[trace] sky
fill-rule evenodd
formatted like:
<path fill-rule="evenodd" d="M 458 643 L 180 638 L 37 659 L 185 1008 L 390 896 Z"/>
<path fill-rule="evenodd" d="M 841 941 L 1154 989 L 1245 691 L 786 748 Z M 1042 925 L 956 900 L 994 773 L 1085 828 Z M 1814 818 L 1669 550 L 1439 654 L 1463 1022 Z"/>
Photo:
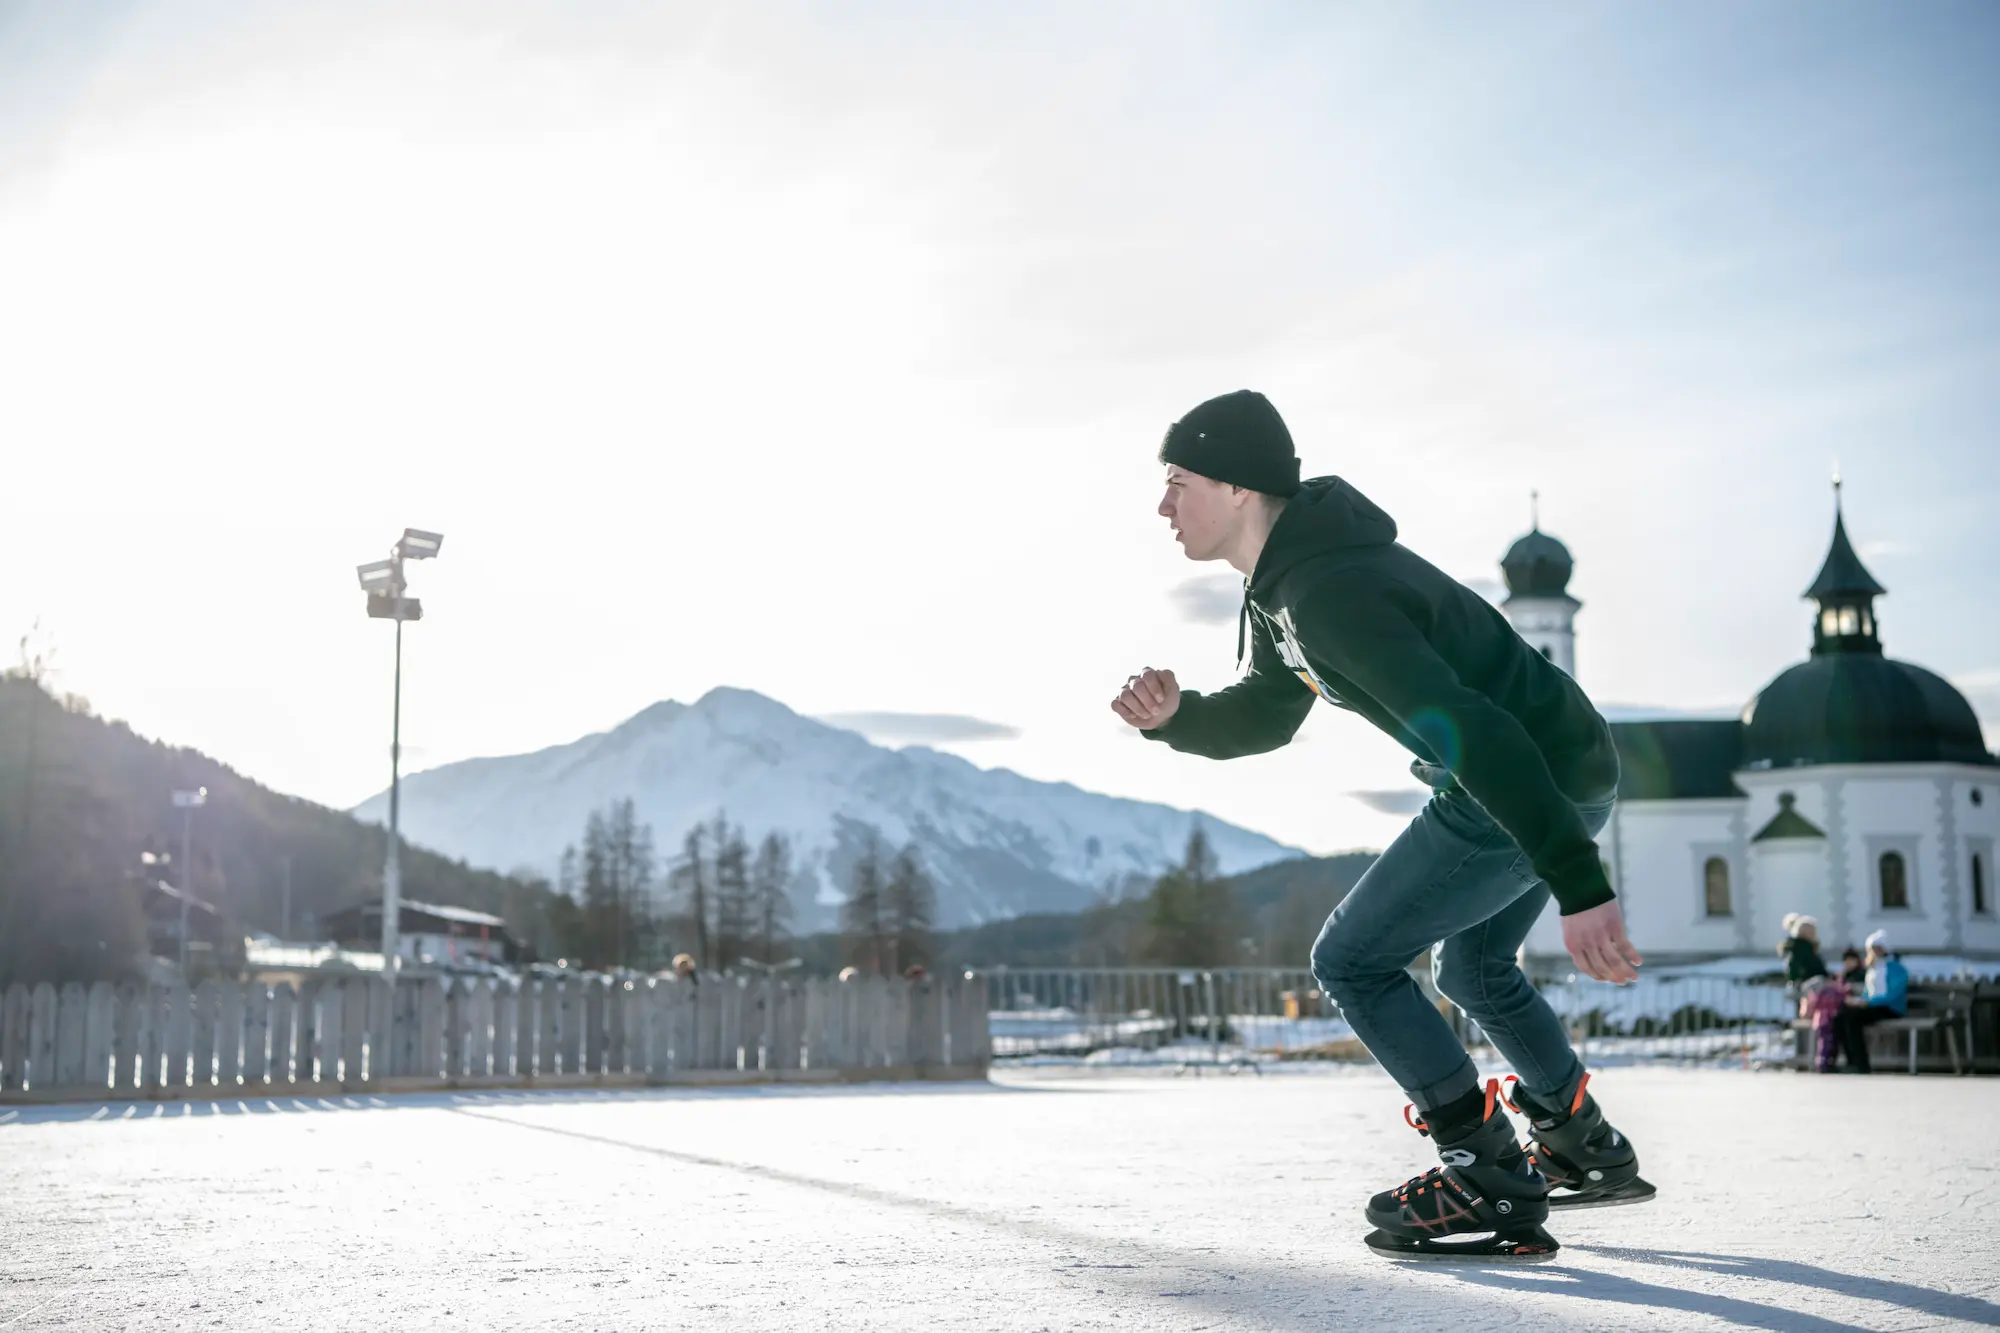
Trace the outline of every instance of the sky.
<path fill-rule="evenodd" d="M 387 785 L 392 631 L 366 617 L 353 573 L 410 525 L 446 534 L 441 557 L 411 571 L 427 617 L 407 632 L 402 707 L 407 768 L 553 745 L 723 684 L 760 690 L 802 712 L 1084 788 L 1204 809 L 1317 853 L 1386 842 L 1416 789 L 1393 742 L 1327 709 L 1284 752 L 1219 765 L 1129 735 L 1107 704 L 1128 673 L 1153 665 L 1209 689 L 1234 676 L 1233 573 L 1186 562 L 1159 516 L 1161 433 L 1196 401 L 1243 386 L 1267 392 L 1289 421 L 1308 475 L 1338 472 L 1394 515 L 1409 546 L 1488 594 L 1539 490 L 1542 524 L 1575 553 L 1579 680 L 1605 705 L 1734 711 L 1810 646 L 1805 587 L 1827 548 L 1837 463 L 1851 535 L 1890 594 L 1879 606 L 1887 650 L 1957 680 L 2000 739 L 2000 11 L 1988 6 L 1045 4 L 20 3 L 0 0 L 0 635 L 53 654 L 56 684 L 149 735 L 202 749 L 278 789 L 346 807 Z"/>

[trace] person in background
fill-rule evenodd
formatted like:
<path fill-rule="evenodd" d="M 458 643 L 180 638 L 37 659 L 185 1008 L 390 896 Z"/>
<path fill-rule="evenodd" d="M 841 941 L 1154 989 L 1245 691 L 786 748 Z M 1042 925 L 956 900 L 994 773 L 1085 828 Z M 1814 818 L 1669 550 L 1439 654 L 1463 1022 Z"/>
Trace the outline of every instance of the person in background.
<path fill-rule="evenodd" d="M 1885 1019 L 1905 1016 L 1907 1009 L 1907 971 L 1902 963 L 1890 954 L 1885 932 L 1878 930 L 1865 940 L 1867 965 L 1864 997 L 1843 1007 L 1836 1021 L 1840 1044 L 1846 1055 L 1850 1070 L 1863 1073 L 1871 1072 L 1872 1067 L 1867 1045 L 1866 1028 Z"/>
<path fill-rule="evenodd" d="M 1843 952 L 1841 980 L 1853 993 L 1859 994 L 1865 983 L 1866 966 L 1860 951 L 1852 946 L 1848 946 Z"/>
<path fill-rule="evenodd" d="M 1785 916 L 1783 924 L 1788 936 L 1779 946 L 1778 952 L 1786 961 L 1787 982 L 1796 989 L 1812 978 L 1827 976 L 1827 970 L 1819 952 L 1816 919 L 1808 915 L 1793 913 Z"/>
<path fill-rule="evenodd" d="M 699 984 L 698 966 L 693 956 L 687 953 L 681 953 L 676 955 L 672 962 L 672 967 L 676 977 L 694 984 Z"/>
<path fill-rule="evenodd" d="M 1846 1006 L 1848 988 L 1843 982 L 1829 976 L 1812 978 L 1805 982 L 1800 1002 L 1799 1017 L 1811 1021 L 1815 1039 L 1815 1071 L 1821 1073 L 1831 1073 L 1835 1069 L 1837 1046 L 1837 1023 Z"/>

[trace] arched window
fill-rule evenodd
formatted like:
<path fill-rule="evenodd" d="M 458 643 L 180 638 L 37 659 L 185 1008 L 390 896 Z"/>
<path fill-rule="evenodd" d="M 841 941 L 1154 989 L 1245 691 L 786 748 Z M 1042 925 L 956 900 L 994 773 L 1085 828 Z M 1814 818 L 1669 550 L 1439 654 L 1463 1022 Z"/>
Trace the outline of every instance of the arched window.
<path fill-rule="evenodd" d="M 1885 910 L 1907 909 L 1909 905 L 1906 862 L 1901 853 L 1889 850 L 1880 856 L 1878 864 L 1880 907 Z"/>
<path fill-rule="evenodd" d="M 1971 854 L 1970 865 L 1970 875 L 1972 910 L 1974 914 L 1985 915 L 1991 913 L 1991 907 L 1989 902 L 1985 871 L 1985 859 L 1981 853 L 1976 851 Z"/>
<path fill-rule="evenodd" d="M 1729 917 L 1732 913 L 1729 867 L 1724 857 L 1712 856 L 1705 860 L 1703 868 L 1705 911 L 1708 917 Z"/>

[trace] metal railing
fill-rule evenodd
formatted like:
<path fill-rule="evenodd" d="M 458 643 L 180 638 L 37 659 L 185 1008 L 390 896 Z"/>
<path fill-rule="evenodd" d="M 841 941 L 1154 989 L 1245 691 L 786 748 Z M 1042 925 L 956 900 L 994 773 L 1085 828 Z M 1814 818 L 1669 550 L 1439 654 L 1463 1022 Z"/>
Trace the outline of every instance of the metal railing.
<path fill-rule="evenodd" d="M 1366 1052 L 1305 968 L 993 968 L 984 972 L 993 1055 L 997 1059 L 1129 1064 L 1317 1058 L 1367 1059 Z M 1796 999 L 1781 985 L 1730 976 L 1661 972 L 1624 988 L 1568 975 L 1536 981 L 1587 1060 L 1596 1063 L 1650 1060 L 1745 1063 L 1791 1059 Z M 1411 973 L 1467 1044 L 1490 1060 L 1496 1055 L 1484 1033 L 1433 988 L 1425 965 Z"/>
<path fill-rule="evenodd" d="M 995 968 L 982 973 L 987 991 L 992 1048 L 995 1058 L 1091 1058 L 1124 1062 L 1217 1060 L 1305 1051 L 1352 1038 L 1305 968 Z"/>

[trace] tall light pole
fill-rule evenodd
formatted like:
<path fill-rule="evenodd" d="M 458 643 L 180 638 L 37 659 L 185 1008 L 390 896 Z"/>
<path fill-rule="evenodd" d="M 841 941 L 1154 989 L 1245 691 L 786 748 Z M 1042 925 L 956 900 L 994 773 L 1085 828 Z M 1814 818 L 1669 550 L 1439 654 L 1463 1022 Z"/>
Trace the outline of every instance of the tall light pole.
<path fill-rule="evenodd" d="M 191 827 L 193 811 L 205 805 L 206 788 L 172 791 L 172 802 L 183 814 L 183 830 L 181 860 L 179 869 L 180 893 L 179 965 L 184 980 L 187 974 L 189 946 L 192 859 L 191 854 Z"/>
<path fill-rule="evenodd" d="M 395 658 L 392 715 L 392 769 L 387 846 L 384 871 L 381 944 L 385 977 L 393 983 L 398 969 L 400 904 L 399 794 L 400 772 L 400 696 L 402 623 L 422 619 L 421 601 L 405 595 L 407 587 L 403 571 L 404 561 L 431 558 L 438 554 L 442 540 L 441 534 L 408 528 L 392 547 L 389 559 L 358 566 L 359 581 L 368 598 L 367 612 L 370 617 L 395 621 Z"/>

